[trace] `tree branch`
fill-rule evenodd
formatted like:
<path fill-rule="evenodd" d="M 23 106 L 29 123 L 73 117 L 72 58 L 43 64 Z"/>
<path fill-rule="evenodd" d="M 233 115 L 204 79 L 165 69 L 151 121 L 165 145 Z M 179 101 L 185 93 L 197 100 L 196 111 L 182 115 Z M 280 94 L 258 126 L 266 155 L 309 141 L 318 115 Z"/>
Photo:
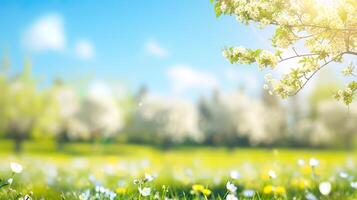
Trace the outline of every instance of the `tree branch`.
<path fill-rule="evenodd" d="M 296 25 L 288 24 L 281 24 L 276 21 L 274 21 L 270 23 L 271 25 L 282 26 L 286 26 L 290 28 L 298 28 L 305 27 L 316 28 L 328 30 L 342 31 L 357 32 L 357 28 L 353 27 L 349 28 L 335 28 L 326 26 L 322 26 L 313 24 L 294 24 Z"/>
<path fill-rule="evenodd" d="M 348 54 L 357 56 L 357 52 L 356 52 L 349 51 L 345 52 L 345 54 Z"/>
<path fill-rule="evenodd" d="M 332 59 L 326 62 L 322 65 L 316 70 L 308 77 L 304 77 L 306 78 L 306 81 L 302 84 L 298 90 L 293 93 L 294 94 L 290 96 L 292 96 L 296 95 L 309 81 L 314 75 L 324 67 L 331 63 L 332 62 L 336 60 L 336 59 L 346 53 L 344 52 L 345 53 L 340 53 L 340 54 L 336 56 Z"/>
<path fill-rule="evenodd" d="M 315 56 L 319 54 L 314 53 L 310 53 L 308 54 L 300 54 L 302 55 L 297 54 L 297 55 L 281 59 L 279 62 L 281 62 L 291 59 L 301 57 L 311 56 Z"/>

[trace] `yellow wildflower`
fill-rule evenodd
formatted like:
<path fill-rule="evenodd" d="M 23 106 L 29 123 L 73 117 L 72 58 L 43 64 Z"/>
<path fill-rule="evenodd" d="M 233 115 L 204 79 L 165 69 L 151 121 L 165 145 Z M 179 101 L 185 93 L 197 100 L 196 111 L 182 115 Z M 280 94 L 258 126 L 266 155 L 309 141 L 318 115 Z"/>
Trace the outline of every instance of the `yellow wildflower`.
<path fill-rule="evenodd" d="M 125 194 L 127 190 L 126 188 L 120 187 L 116 189 L 116 193 L 119 194 Z"/>
<path fill-rule="evenodd" d="M 305 179 L 301 179 L 299 183 L 299 185 L 301 189 L 305 189 L 305 188 L 309 187 L 310 183 L 309 181 Z"/>
<path fill-rule="evenodd" d="M 295 179 L 292 181 L 292 185 L 295 187 L 299 188 L 300 189 L 304 189 L 308 187 L 309 187 L 310 183 L 308 180 L 301 178 L 299 179 Z"/>
<path fill-rule="evenodd" d="M 261 179 L 264 181 L 268 181 L 270 178 L 268 174 L 268 173 L 265 172 L 261 174 Z"/>
<path fill-rule="evenodd" d="M 281 186 L 278 186 L 275 188 L 275 192 L 280 195 L 284 195 L 286 192 L 285 187 Z"/>
<path fill-rule="evenodd" d="M 193 185 L 192 186 L 192 190 L 195 191 L 199 191 L 200 192 L 204 190 L 204 186 L 199 184 L 195 184 Z"/>
<path fill-rule="evenodd" d="M 263 193 L 266 194 L 271 194 L 273 192 L 274 188 L 272 185 L 268 185 L 263 188 Z"/>
<path fill-rule="evenodd" d="M 306 165 L 307 166 L 303 166 L 301 169 L 301 173 L 304 175 L 308 175 L 311 174 L 312 170 L 311 171 L 311 167 L 310 167 Z"/>
<path fill-rule="evenodd" d="M 203 195 L 204 194 L 205 196 L 209 196 L 211 194 L 211 190 L 210 190 L 206 188 L 201 191 Z"/>

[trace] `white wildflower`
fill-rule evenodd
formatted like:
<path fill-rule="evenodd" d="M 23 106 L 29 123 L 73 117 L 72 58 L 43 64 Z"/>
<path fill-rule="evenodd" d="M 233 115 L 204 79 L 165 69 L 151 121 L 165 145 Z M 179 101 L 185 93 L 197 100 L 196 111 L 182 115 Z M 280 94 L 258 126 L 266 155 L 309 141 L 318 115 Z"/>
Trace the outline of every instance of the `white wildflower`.
<path fill-rule="evenodd" d="M 227 190 L 232 193 L 235 193 L 237 189 L 237 187 L 232 183 L 228 181 L 226 185 Z"/>
<path fill-rule="evenodd" d="M 249 198 L 253 197 L 255 193 L 255 191 L 250 189 L 244 189 L 246 190 L 242 190 L 244 191 L 242 192 L 244 197 Z"/>
<path fill-rule="evenodd" d="M 151 188 L 147 187 L 141 188 L 140 186 L 138 189 L 140 194 L 145 197 L 150 195 L 151 193 Z"/>
<path fill-rule="evenodd" d="M 348 178 L 348 174 L 345 172 L 340 172 L 339 175 L 340 177 L 345 179 Z"/>
<path fill-rule="evenodd" d="M 305 165 L 305 161 L 303 159 L 299 159 L 297 162 L 299 166 L 301 166 Z"/>
<path fill-rule="evenodd" d="M 229 194 L 226 196 L 226 200 L 238 200 L 238 198 L 233 194 Z"/>
<path fill-rule="evenodd" d="M 30 196 L 26 194 L 24 197 L 20 197 L 19 200 L 32 200 L 32 196 L 31 198 Z"/>
<path fill-rule="evenodd" d="M 79 195 L 79 200 L 89 200 L 90 198 L 90 191 L 88 188 L 87 190 Z"/>
<path fill-rule="evenodd" d="M 307 194 L 306 192 L 305 198 L 308 200 L 318 200 L 316 196 L 312 193 L 308 192 Z"/>
<path fill-rule="evenodd" d="M 268 176 L 272 179 L 278 178 L 277 177 L 276 172 L 272 170 L 269 170 L 268 172 Z"/>
<path fill-rule="evenodd" d="M 326 196 L 331 192 L 331 183 L 329 182 L 321 182 L 319 185 L 319 189 L 320 193 Z"/>
<path fill-rule="evenodd" d="M 352 188 L 357 189 L 357 181 L 353 182 L 351 182 L 350 185 Z"/>
<path fill-rule="evenodd" d="M 22 165 L 19 164 L 14 162 L 11 162 L 10 165 L 12 172 L 17 173 L 21 173 L 23 169 Z"/>
<path fill-rule="evenodd" d="M 317 167 L 319 164 L 319 160 L 318 160 L 315 158 L 311 158 L 309 161 L 309 165 L 312 167 Z"/>
<path fill-rule="evenodd" d="M 154 179 L 154 178 L 151 174 L 145 173 L 145 180 L 149 182 L 153 181 Z"/>
<path fill-rule="evenodd" d="M 240 173 L 238 171 L 234 170 L 233 169 L 230 173 L 230 177 L 233 179 L 239 179 L 240 177 Z"/>

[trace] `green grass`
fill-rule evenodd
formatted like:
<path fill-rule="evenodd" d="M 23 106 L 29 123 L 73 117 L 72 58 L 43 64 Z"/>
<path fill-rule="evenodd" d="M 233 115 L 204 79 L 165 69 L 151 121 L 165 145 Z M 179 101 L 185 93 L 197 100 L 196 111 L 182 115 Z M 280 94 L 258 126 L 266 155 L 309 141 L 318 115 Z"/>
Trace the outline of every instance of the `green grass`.
<path fill-rule="evenodd" d="M 238 187 L 237 196 L 241 199 L 305 199 L 306 193 L 312 193 L 319 199 L 357 199 L 357 190 L 350 186 L 351 181 L 355 181 L 356 172 L 355 163 L 357 156 L 355 151 L 310 150 L 298 149 L 234 149 L 203 147 L 183 147 L 164 151 L 150 146 L 111 144 L 104 145 L 82 144 L 67 144 L 61 152 L 57 151 L 55 145 L 49 141 L 35 142 L 28 142 L 24 144 L 24 152 L 20 154 L 12 153 L 12 141 L 0 141 L 0 178 L 5 181 L 12 176 L 9 166 L 10 162 L 18 162 L 25 168 L 21 174 L 15 174 L 13 184 L 0 189 L 0 199 L 16 199 L 20 196 L 31 193 L 32 199 L 78 199 L 81 193 L 90 190 L 92 198 L 95 194 L 95 185 L 101 185 L 117 193 L 116 199 L 154 199 L 156 192 L 161 197 L 184 199 L 224 199 L 227 192 L 226 186 L 227 181 L 231 181 Z M 151 182 L 145 182 L 142 187 L 149 187 L 153 190 L 150 197 L 141 197 L 138 191 L 138 185 L 134 185 L 134 179 L 142 179 L 146 172 L 158 176 Z M 332 184 L 332 192 L 327 196 L 322 196 L 318 188 L 319 182 L 328 181 Z M 191 194 L 192 184 L 200 184 L 213 192 L 207 197 L 197 190 L 196 194 Z M 307 161 L 313 157 L 320 161 L 320 165 L 312 170 Z M 254 198 L 244 198 L 243 189 L 251 189 L 255 191 Z M 232 170 L 240 171 L 241 178 L 233 180 L 229 175 Z M 269 179 L 266 173 L 270 170 L 274 170 L 277 175 L 277 179 Z M 265 186 L 273 186 L 275 190 L 268 194 L 264 193 Z M 338 175 L 342 171 L 347 172 L 349 176 L 346 180 Z M 306 164 L 300 167 L 297 163 L 297 159 L 304 159 Z M 283 188 L 285 192 L 278 193 L 277 187 Z M 120 194 L 125 190 L 125 194 Z"/>

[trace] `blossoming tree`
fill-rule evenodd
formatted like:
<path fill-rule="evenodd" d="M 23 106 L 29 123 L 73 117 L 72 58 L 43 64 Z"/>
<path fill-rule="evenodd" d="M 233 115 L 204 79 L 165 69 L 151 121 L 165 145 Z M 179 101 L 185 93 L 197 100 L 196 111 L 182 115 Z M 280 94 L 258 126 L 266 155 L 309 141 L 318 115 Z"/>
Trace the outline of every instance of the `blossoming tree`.
<path fill-rule="evenodd" d="M 189 140 L 198 142 L 202 140 L 202 135 L 198 127 L 198 115 L 196 107 L 191 102 L 183 100 L 174 100 L 152 95 L 146 95 L 139 98 L 139 106 L 134 110 L 131 122 L 128 125 L 128 132 L 130 132 L 129 139 L 138 142 L 152 142 L 157 144 L 161 144 L 166 148 L 170 147 L 174 143 L 182 143 Z"/>
<path fill-rule="evenodd" d="M 315 139 L 317 141 L 322 139 L 320 138 L 325 137 L 341 147 L 352 148 L 354 144 L 357 133 L 357 124 L 355 123 L 357 119 L 357 104 L 355 103 L 350 104 L 349 109 L 347 113 L 345 107 L 338 102 L 328 101 L 323 101 L 318 107 L 318 111 L 317 115 L 318 115 L 317 123 L 320 123 L 323 127 L 325 131 L 320 131 L 316 134 L 320 137 Z M 313 134 L 311 135 L 317 135 Z"/>
<path fill-rule="evenodd" d="M 319 70 L 334 63 L 345 66 L 341 73 L 345 76 L 354 76 L 354 65 L 353 60 L 357 54 L 357 4 L 355 0 L 328 0 L 324 1 L 320 0 L 212 0 L 215 4 L 215 11 L 218 16 L 223 15 L 228 15 L 235 16 L 238 21 L 247 25 L 252 23 L 257 24 L 262 28 L 269 26 L 274 28 L 274 32 L 271 40 L 272 50 L 253 49 L 242 47 L 229 47 L 224 49 L 223 54 L 231 63 L 250 64 L 257 63 L 260 69 L 270 68 L 274 70 L 279 64 L 289 60 L 296 60 L 296 66 L 292 67 L 288 73 L 277 79 L 267 76 L 264 88 L 270 92 L 283 98 L 294 95 L 300 91 Z M 342 100 L 347 105 L 351 103 L 357 90 L 357 82 L 353 80 L 348 83 L 346 88 L 338 91 L 335 96 L 338 100 Z M 289 50 L 293 53 L 289 55 L 285 53 Z M 353 62 L 346 62 L 349 58 Z M 302 45 L 304 48 L 297 48 Z"/>
<path fill-rule="evenodd" d="M 1 89 L 2 89 L 1 101 L 0 108 L 1 106 L 0 113 L 1 123 L 5 133 L 9 134 L 9 135 L 14 141 L 15 143 L 14 150 L 19 153 L 22 149 L 22 141 L 30 137 L 34 126 L 42 110 L 41 99 L 42 98 L 39 92 L 36 87 L 36 83 L 32 76 L 31 71 L 31 66 L 27 62 L 23 72 L 13 77 L 9 78 L 2 79 Z"/>
<path fill-rule="evenodd" d="M 223 93 L 224 94 L 216 93 L 211 100 L 202 99 L 199 106 L 201 116 L 200 123 L 201 127 L 206 135 L 208 142 L 214 142 L 224 143 L 229 146 L 234 146 L 238 144 L 246 145 L 245 142 L 249 142 L 250 145 L 270 145 L 279 141 L 285 134 L 282 134 L 285 123 L 284 117 L 285 117 L 282 107 L 278 103 L 273 100 L 265 98 L 264 102 L 252 99 L 240 91 L 233 91 L 235 92 Z M 274 118 L 274 121 L 268 120 Z"/>
<path fill-rule="evenodd" d="M 62 149 L 64 143 L 69 137 L 69 132 L 75 120 L 76 115 L 79 111 L 79 100 L 73 88 L 70 87 L 58 81 L 57 81 L 54 86 L 49 89 L 42 92 L 42 102 L 43 108 L 41 114 L 36 121 L 34 128 L 34 135 L 42 139 L 45 137 L 52 137 L 56 139 L 58 149 Z"/>
<path fill-rule="evenodd" d="M 78 121 L 74 120 L 76 123 L 76 125 L 73 124 L 69 126 L 74 126 L 78 128 L 85 125 L 87 130 L 89 134 L 89 139 L 93 141 L 93 142 L 98 141 L 102 138 L 109 138 L 114 137 L 117 132 L 123 127 L 123 114 L 120 109 L 115 98 L 111 96 L 100 96 L 96 94 L 90 94 L 86 96 L 81 105 L 78 115 Z"/>

